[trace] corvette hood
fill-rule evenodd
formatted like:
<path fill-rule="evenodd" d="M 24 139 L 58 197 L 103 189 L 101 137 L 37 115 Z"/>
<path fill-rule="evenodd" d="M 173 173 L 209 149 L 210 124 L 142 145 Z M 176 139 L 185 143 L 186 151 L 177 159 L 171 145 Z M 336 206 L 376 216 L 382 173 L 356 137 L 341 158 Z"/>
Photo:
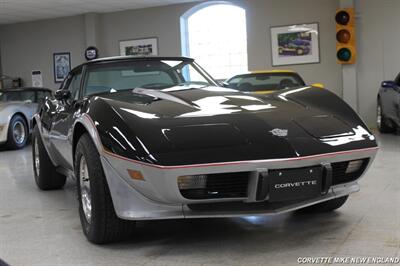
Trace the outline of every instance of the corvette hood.
<path fill-rule="evenodd" d="M 178 157 L 180 161 L 198 162 L 269 158 L 284 158 L 309 155 L 333 151 L 345 148 L 355 142 L 354 138 L 361 133 L 353 130 L 360 126 L 363 136 L 359 141 L 371 135 L 361 122 L 354 124 L 357 119 L 349 119 L 331 111 L 318 108 L 312 108 L 304 102 L 295 100 L 280 92 L 263 96 L 243 94 L 238 91 L 216 87 L 209 87 L 192 89 L 178 87 L 164 91 L 144 90 L 126 91 L 107 95 L 102 98 L 118 116 L 123 121 L 115 126 L 120 132 L 129 131 L 124 133 L 124 138 L 119 139 L 121 143 L 133 136 L 131 143 L 138 143 L 149 155 L 167 164 L 173 164 L 174 158 Z M 338 138 L 342 139 L 333 145 L 328 141 Z M 347 141 L 342 140 L 347 137 Z"/>

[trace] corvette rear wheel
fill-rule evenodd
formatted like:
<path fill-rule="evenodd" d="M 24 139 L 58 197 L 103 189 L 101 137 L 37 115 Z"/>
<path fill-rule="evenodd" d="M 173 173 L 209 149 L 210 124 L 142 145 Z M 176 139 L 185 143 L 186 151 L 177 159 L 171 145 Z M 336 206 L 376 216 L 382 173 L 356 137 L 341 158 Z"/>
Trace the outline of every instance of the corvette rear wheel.
<path fill-rule="evenodd" d="M 99 154 L 92 140 L 88 134 L 83 134 L 79 140 L 76 148 L 75 159 L 75 173 L 77 184 L 79 207 L 79 213 L 82 227 L 85 235 L 90 242 L 97 244 L 104 244 L 121 240 L 129 237 L 133 234 L 135 227 L 135 222 L 120 219 L 116 215 L 111 196 L 104 172 L 101 163 Z"/>
<path fill-rule="evenodd" d="M 316 213 L 327 212 L 333 211 L 339 208 L 344 205 L 348 198 L 348 196 L 342 196 L 344 197 L 337 198 L 327 201 L 314 205 L 301 209 L 299 210 L 302 212 Z"/>
<path fill-rule="evenodd" d="M 38 187 L 42 190 L 51 190 L 60 189 L 64 186 L 66 181 L 66 177 L 56 171 L 56 167 L 52 163 L 45 148 L 41 138 L 39 130 L 37 126 L 35 126 L 33 131 L 32 138 L 32 149 L 33 167 L 35 180 Z"/>
<path fill-rule="evenodd" d="M 22 116 L 17 114 L 13 116 L 9 124 L 7 139 L 7 144 L 9 148 L 14 149 L 19 149 L 23 148 L 26 144 L 28 139 L 28 135 L 29 133 L 27 124 L 25 120 Z"/>
<path fill-rule="evenodd" d="M 381 134 L 382 133 L 389 133 L 393 131 L 393 130 L 388 124 L 387 118 L 384 115 L 382 110 L 382 106 L 380 101 L 378 101 L 377 110 L 377 127 Z"/>

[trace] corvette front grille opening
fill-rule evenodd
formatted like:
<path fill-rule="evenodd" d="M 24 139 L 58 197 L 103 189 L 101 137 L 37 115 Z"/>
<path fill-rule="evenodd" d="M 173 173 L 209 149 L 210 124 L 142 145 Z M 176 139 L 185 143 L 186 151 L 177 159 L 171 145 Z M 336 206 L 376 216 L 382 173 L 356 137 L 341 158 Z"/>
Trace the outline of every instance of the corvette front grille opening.
<path fill-rule="evenodd" d="M 238 172 L 236 173 L 223 173 L 219 174 L 197 175 L 182 176 L 178 177 L 178 186 L 183 197 L 190 199 L 207 199 L 230 198 L 243 198 L 247 197 L 247 191 L 250 172 Z"/>
<path fill-rule="evenodd" d="M 360 177 L 363 173 L 368 165 L 369 159 L 362 159 L 358 160 L 348 161 L 332 163 L 332 185 L 336 185 L 350 182 L 354 181 Z"/>

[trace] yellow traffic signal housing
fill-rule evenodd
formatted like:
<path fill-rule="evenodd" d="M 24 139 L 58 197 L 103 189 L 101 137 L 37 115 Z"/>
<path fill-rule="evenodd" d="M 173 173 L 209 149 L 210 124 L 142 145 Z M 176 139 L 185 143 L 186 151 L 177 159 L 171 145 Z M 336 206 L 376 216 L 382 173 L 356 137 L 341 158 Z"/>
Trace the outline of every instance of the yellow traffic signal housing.
<path fill-rule="evenodd" d="M 355 13 L 353 8 L 343 8 L 337 10 L 335 18 L 336 26 L 336 56 L 338 64 L 354 64 L 356 60 L 357 53 L 356 48 L 356 42 L 355 19 Z"/>

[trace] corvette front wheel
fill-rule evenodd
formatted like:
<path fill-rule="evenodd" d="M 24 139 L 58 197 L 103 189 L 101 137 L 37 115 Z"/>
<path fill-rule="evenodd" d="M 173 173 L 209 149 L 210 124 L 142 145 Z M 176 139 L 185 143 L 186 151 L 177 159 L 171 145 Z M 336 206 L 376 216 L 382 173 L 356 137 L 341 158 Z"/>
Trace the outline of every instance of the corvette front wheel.
<path fill-rule="evenodd" d="M 32 139 L 32 152 L 33 166 L 34 176 L 37 186 L 42 190 L 52 190 L 61 189 L 65 185 L 67 177 L 57 172 L 55 167 L 52 162 L 42 141 L 40 133 L 37 125 L 33 128 Z"/>
<path fill-rule="evenodd" d="M 83 134 L 79 140 L 76 149 L 74 167 L 77 184 L 79 207 L 79 213 L 82 227 L 85 235 L 90 242 L 97 244 L 104 244 L 121 240 L 131 236 L 135 227 L 135 222 L 120 219 L 116 215 L 111 196 L 104 172 L 101 163 L 99 154 L 92 140 L 88 134 Z"/>

